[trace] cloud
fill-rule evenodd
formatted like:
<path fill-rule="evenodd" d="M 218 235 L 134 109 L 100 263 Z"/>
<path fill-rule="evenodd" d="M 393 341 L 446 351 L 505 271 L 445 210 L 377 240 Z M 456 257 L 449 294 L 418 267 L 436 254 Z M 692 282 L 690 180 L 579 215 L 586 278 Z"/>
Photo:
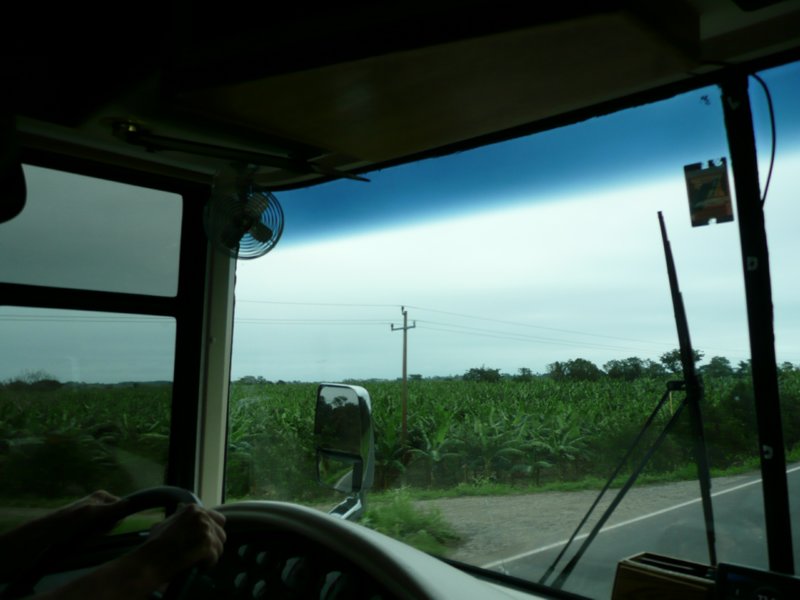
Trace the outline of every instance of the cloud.
<path fill-rule="evenodd" d="M 411 371 L 429 375 L 461 373 L 481 363 L 512 372 L 524 365 L 542 371 L 549 362 L 580 356 L 599 362 L 634 355 L 651 359 L 678 345 L 657 216 L 663 210 L 674 253 L 695 347 L 737 361 L 748 356 L 747 327 L 737 223 L 691 228 L 682 172 L 669 178 L 550 198 L 526 197 L 498 198 L 491 203 L 503 208 L 284 248 L 256 261 L 239 264 L 237 276 L 237 320 L 234 355 L 234 377 L 254 372 L 272 378 L 316 380 L 349 377 L 398 377 L 400 334 L 390 332 L 389 323 L 400 324 L 400 305 L 410 306 L 410 319 L 419 319 L 418 330 L 409 333 Z M 800 155 L 784 156 L 780 163 L 781 181 L 774 179 L 768 211 L 775 226 L 776 305 L 782 309 L 782 328 L 797 332 L 796 319 L 783 311 L 797 299 L 796 278 L 785 273 L 800 248 L 787 223 L 796 223 L 796 208 L 784 199 L 790 195 L 790 181 L 784 174 L 800 172 Z M 797 363 L 800 357 L 788 344 L 787 359 Z M 315 367 L 325 357 L 325 371 Z"/>

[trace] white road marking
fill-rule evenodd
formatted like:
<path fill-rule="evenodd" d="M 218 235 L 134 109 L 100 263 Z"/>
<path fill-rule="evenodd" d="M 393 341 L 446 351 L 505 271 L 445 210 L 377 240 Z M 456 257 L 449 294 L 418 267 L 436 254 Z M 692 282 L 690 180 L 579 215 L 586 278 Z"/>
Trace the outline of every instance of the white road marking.
<path fill-rule="evenodd" d="M 600 533 L 612 530 L 673 511 L 696 503 L 701 502 L 702 498 L 698 498 L 681 503 L 608 526 L 601 528 Z M 557 542 L 515 555 L 498 560 L 482 565 L 482 568 L 489 569 L 499 566 L 505 563 L 514 561 L 541 553 L 567 544 L 569 540 L 565 539 Z M 712 498 L 743 489 L 762 482 L 761 477 L 711 494 Z M 573 542 L 587 538 L 589 533 L 583 533 L 576 536 Z M 787 474 L 800 470 L 800 465 L 787 469 Z"/>

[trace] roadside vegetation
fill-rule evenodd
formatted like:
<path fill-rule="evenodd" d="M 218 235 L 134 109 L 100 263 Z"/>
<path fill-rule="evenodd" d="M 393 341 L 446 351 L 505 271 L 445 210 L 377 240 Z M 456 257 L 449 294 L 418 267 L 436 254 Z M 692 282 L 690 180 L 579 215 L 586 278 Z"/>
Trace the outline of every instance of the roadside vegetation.
<path fill-rule="evenodd" d="M 401 440 L 402 386 L 400 381 L 351 381 L 370 391 L 375 422 L 376 472 L 368 520 L 394 533 L 402 521 L 411 521 L 410 500 L 476 494 L 530 493 L 534 491 L 599 488 L 610 475 L 666 389 L 667 382 L 679 378 L 677 352 L 665 353 L 658 362 L 632 358 L 597 366 L 583 359 L 551 364 L 543 375 L 524 368 L 511 375 L 483 366 L 451 378 L 411 377 L 408 386 L 408 435 Z M 2 502 L 5 506 L 44 506 L 103 487 L 120 494 L 163 481 L 168 453 L 171 386 L 168 382 L 103 385 L 58 382 L 42 373 L 30 373 L 0 385 L 0 477 L 3 481 Z M 336 500 L 336 494 L 316 485 L 313 429 L 316 383 L 271 383 L 259 377 L 245 377 L 231 384 L 226 497 L 292 500 L 318 504 Z M 710 464 L 717 475 L 757 467 L 757 432 L 749 364 L 732 365 L 723 357 L 714 357 L 700 369 L 705 384 L 703 411 Z M 696 477 L 687 410 L 642 474 L 641 481 L 664 481 Z M 800 369 L 787 363 L 779 367 L 785 441 L 791 457 L 800 459 Z M 432 522 L 412 532 L 427 544 L 447 544 L 453 542 L 445 526 L 437 526 L 437 515 L 416 515 Z M 648 445 L 681 403 L 683 394 L 675 391 L 655 421 Z"/>

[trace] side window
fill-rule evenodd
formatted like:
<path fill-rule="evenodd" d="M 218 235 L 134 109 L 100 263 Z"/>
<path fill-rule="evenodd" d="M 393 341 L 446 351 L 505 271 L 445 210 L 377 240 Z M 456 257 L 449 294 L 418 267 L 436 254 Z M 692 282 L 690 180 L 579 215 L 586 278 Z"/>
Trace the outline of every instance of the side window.
<path fill-rule="evenodd" d="M 28 194 L 24 211 L 0 227 L 0 410 L 0 506 L 17 508 L 0 512 L 0 531 L 101 488 L 119 496 L 167 482 L 179 321 L 189 312 L 177 301 L 184 202 L 180 194 L 93 177 L 24 165 Z"/>
<path fill-rule="evenodd" d="M 136 186 L 26 165 L 24 169 L 28 190 L 27 201 L 23 212 L 11 221 L 0 225 L 0 278 L 2 282 L 78 289 L 166 296 L 173 296 L 177 293 L 182 201 L 179 195 Z"/>
<path fill-rule="evenodd" d="M 164 483 L 168 449 L 175 329 L 172 318 L 94 312 L 2 307 L 0 311 L 0 353 L 4 378 L 0 388 L 0 478 L 7 499 L 35 498 L 49 501 L 84 495 L 100 488 L 119 494 Z"/>

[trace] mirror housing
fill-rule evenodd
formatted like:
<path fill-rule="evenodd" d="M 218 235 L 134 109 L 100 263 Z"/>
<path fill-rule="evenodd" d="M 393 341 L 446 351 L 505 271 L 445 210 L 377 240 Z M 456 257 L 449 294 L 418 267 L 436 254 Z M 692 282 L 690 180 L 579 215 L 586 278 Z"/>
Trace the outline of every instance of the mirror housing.
<path fill-rule="evenodd" d="M 372 486 L 374 475 L 374 436 L 369 393 L 363 387 L 351 385 L 326 383 L 318 385 L 314 432 L 314 442 L 316 451 L 317 479 L 320 484 L 349 495 L 347 499 L 330 512 L 346 519 L 356 519 L 364 512 L 365 506 L 364 492 Z"/>

